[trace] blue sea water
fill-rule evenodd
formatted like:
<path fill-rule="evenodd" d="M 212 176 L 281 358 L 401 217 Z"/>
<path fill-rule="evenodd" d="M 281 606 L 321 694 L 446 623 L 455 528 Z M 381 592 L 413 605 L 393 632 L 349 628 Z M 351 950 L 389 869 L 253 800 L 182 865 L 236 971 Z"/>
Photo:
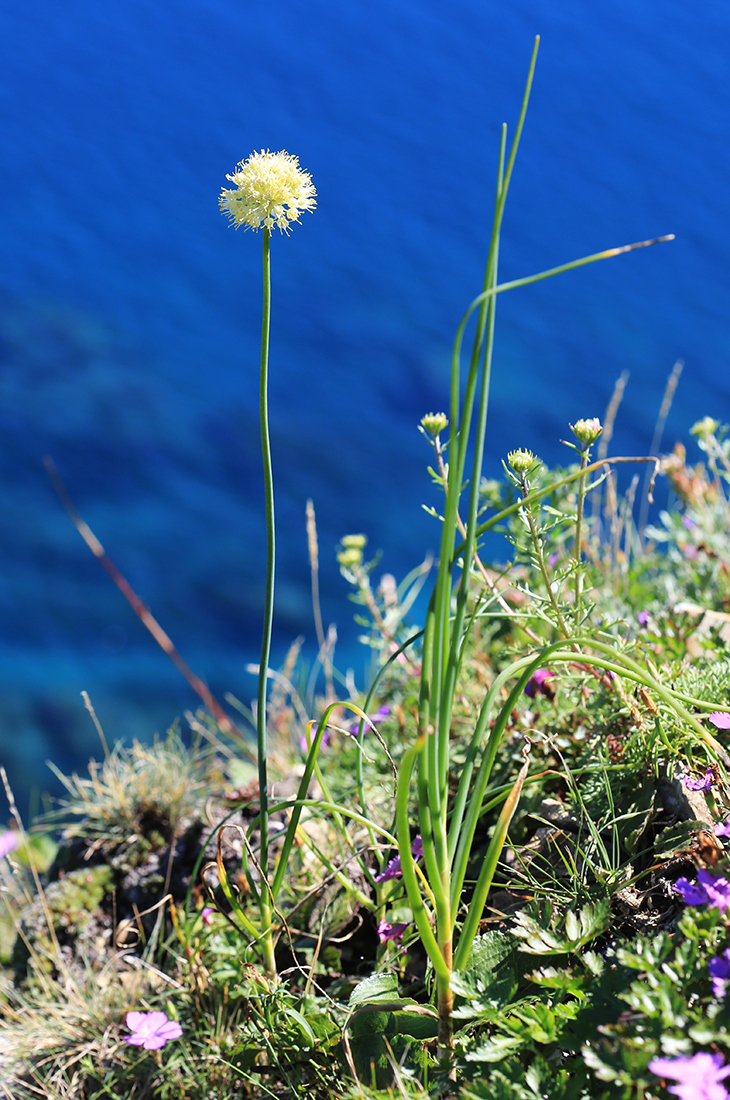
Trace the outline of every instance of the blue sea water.
<path fill-rule="evenodd" d="M 274 300 L 270 397 L 279 529 L 276 654 L 300 633 L 313 639 L 304 520 L 305 501 L 313 497 L 318 517 L 325 619 L 339 625 L 341 665 L 361 664 L 346 589 L 336 569 L 333 546 L 344 533 L 363 530 L 383 553 L 382 567 L 401 577 L 437 544 L 437 531 L 419 505 L 434 499 L 416 421 L 447 404 L 449 346 L 461 314 L 482 283 L 501 123 L 514 128 L 535 33 L 542 36 L 534 90 L 504 222 L 500 276 L 513 279 L 612 246 L 674 232 L 676 240 L 503 296 L 499 308 L 486 474 L 497 474 L 506 449 L 524 445 L 557 463 L 568 420 L 602 414 L 618 375 L 631 371 L 612 450 L 642 454 L 649 445 L 666 378 L 677 358 L 686 363 L 664 439 L 684 439 L 700 415 L 730 419 L 728 55 L 730 6 L 641 0 L 512 0 L 510 4 L 425 0 L 271 0 L 266 4 L 236 0 L 7 1 L 0 12 L 3 172 L 0 180 L 0 756 L 23 803 L 30 787 L 54 787 L 44 760 L 79 769 L 98 746 L 79 693 L 89 691 L 108 737 L 148 738 L 197 701 L 78 538 L 46 479 L 41 458 L 50 454 L 85 520 L 196 671 L 219 696 L 253 697 L 264 577 L 264 535 L 257 416 L 261 237 L 229 230 L 216 205 L 226 174 L 255 148 L 288 149 L 311 172 L 318 191 L 318 210 L 273 245 Z"/>

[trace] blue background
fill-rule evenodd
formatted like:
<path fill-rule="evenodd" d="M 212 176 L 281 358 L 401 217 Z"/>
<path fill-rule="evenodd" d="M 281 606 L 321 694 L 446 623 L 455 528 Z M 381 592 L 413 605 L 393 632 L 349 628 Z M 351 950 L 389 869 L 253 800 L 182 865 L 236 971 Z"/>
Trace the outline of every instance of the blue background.
<path fill-rule="evenodd" d="M 460 314 L 482 285 L 500 124 L 515 125 L 534 34 L 542 34 L 534 91 L 504 222 L 500 277 L 515 278 L 609 247 L 674 231 L 678 240 L 504 296 L 500 301 L 486 474 L 496 475 L 508 447 L 529 446 L 549 462 L 561 461 L 568 419 L 602 414 L 621 370 L 632 372 L 611 450 L 641 454 L 649 445 L 665 381 L 677 357 L 686 364 L 665 437 L 668 446 L 705 413 L 728 420 L 728 61 L 730 5 L 638 0 L 511 0 L 510 4 L 425 0 L 267 0 L 9 1 L 0 12 L 3 171 L 0 177 L 0 756 L 23 803 L 29 788 L 54 786 L 44 760 L 79 768 L 99 746 L 79 694 L 89 691 L 109 740 L 150 736 L 197 701 L 79 539 L 43 472 L 42 456 L 50 453 L 86 521 L 189 662 L 217 694 L 255 695 L 246 664 L 257 659 L 265 563 L 257 413 L 261 237 L 230 230 L 216 205 L 227 172 L 256 148 L 288 149 L 314 177 L 319 205 L 287 238 L 274 239 L 271 411 L 280 538 L 276 657 L 300 631 L 313 640 L 304 518 L 306 497 L 313 497 L 319 525 L 325 619 L 339 624 L 339 665 L 363 666 L 333 548 L 343 533 L 363 530 L 384 553 L 382 567 L 401 577 L 436 545 L 437 532 L 419 504 L 433 499 L 417 419 L 447 404 L 448 351 Z"/>

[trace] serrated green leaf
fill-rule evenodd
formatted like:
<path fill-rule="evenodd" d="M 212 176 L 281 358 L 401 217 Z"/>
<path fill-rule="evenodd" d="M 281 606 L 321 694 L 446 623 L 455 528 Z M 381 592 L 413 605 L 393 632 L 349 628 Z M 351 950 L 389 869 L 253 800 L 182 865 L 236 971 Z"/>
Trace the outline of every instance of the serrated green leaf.
<path fill-rule="evenodd" d="M 499 1062 L 507 1055 L 517 1050 L 523 1043 L 523 1039 L 501 1035 L 497 1035 L 466 1055 L 466 1062 Z"/>

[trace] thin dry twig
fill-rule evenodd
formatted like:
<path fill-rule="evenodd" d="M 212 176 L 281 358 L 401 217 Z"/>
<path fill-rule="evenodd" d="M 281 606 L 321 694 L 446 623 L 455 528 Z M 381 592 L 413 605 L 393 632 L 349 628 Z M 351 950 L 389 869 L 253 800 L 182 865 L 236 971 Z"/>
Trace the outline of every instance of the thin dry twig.
<path fill-rule="evenodd" d="M 72 522 L 91 551 L 120 590 L 142 622 L 189 684 L 208 708 L 222 731 L 238 740 L 250 755 L 244 735 L 227 715 L 204 683 L 187 665 L 168 636 L 109 558 L 101 544 L 77 511 L 66 489 L 50 456 L 44 456 L 44 465 L 55 490 Z"/>

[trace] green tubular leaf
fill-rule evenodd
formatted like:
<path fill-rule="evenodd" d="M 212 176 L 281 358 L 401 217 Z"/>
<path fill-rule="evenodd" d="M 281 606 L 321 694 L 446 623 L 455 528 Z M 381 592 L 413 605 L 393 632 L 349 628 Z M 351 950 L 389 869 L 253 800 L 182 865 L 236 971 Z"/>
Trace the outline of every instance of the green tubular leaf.
<path fill-rule="evenodd" d="M 466 965 L 479 925 L 486 900 L 503 847 L 510 824 L 516 810 L 529 767 L 527 760 L 522 767 L 502 809 L 485 857 L 484 863 L 475 887 L 465 923 L 461 931 L 453 965 L 454 970 L 460 970 Z"/>

